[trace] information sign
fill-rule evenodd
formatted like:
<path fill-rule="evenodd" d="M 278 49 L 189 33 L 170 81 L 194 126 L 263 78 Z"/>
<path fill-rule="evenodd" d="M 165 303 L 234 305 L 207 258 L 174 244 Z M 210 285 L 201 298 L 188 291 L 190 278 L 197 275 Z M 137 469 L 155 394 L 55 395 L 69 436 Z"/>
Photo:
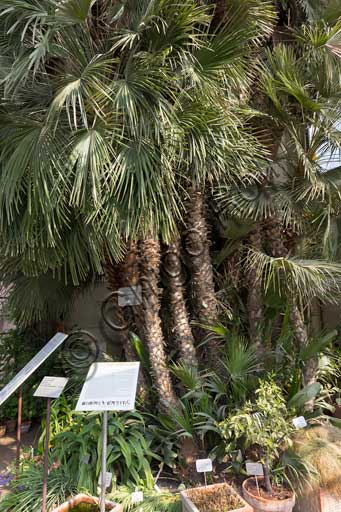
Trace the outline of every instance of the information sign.
<path fill-rule="evenodd" d="M 199 459 L 197 460 L 196 461 L 196 469 L 198 473 L 212 472 L 213 471 L 213 467 L 212 460 L 210 459 Z"/>
<path fill-rule="evenodd" d="M 118 289 L 118 304 L 120 307 L 142 305 L 142 288 L 141 284 L 136 286 L 125 287 Z"/>
<path fill-rule="evenodd" d="M 260 463 L 252 463 L 248 462 L 250 463 L 246 463 L 246 471 L 249 476 L 264 476 L 264 472 L 263 465 Z"/>
<path fill-rule="evenodd" d="M 112 473 L 108 472 L 106 472 L 105 475 L 105 487 L 108 488 L 110 487 L 112 480 Z M 100 486 L 102 481 L 102 473 L 100 473 L 98 483 L 99 487 Z"/>
<path fill-rule="evenodd" d="M 24 383 L 45 360 L 61 345 L 68 336 L 67 334 L 61 333 L 57 333 L 31 360 L 0 392 L 0 406 Z"/>
<path fill-rule="evenodd" d="M 140 362 L 120 363 L 93 363 L 90 369 L 79 398 L 76 409 L 78 411 L 126 411 L 135 409 L 135 403 L 138 375 Z"/>
<path fill-rule="evenodd" d="M 293 424 L 297 429 L 301 429 L 307 427 L 307 423 L 306 419 L 302 416 L 298 417 L 293 419 Z"/>
<path fill-rule="evenodd" d="M 34 394 L 35 397 L 50 398 L 54 399 L 59 398 L 63 391 L 69 379 L 61 377 L 52 377 L 46 376 L 48 377 L 44 377 Z"/>

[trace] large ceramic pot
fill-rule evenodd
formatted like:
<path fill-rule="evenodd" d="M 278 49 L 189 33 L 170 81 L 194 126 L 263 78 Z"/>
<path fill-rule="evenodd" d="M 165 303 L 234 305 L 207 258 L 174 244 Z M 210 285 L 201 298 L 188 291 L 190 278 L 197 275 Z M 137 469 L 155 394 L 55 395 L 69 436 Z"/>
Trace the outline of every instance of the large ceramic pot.
<path fill-rule="evenodd" d="M 250 483 L 254 482 L 254 478 L 249 478 L 243 482 L 243 495 L 247 503 L 251 505 L 255 512 L 292 512 L 293 508 L 295 504 L 295 496 L 293 492 L 291 497 L 287 499 L 281 500 L 265 498 L 257 494 L 253 489 L 249 490 Z M 262 477 L 257 480 L 262 484 Z"/>
<path fill-rule="evenodd" d="M 237 508 L 226 510 L 226 512 L 253 512 L 251 506 L 247 504 L 244 500 L 232 487 L 225 483 L 218 484 L 210 485 L 205 487 L 201 487 L 195 488 L 196 491 L 205 493 L 214 491 L 215 489 L 221 491 L 222 488 L 225 488 L 228 494 L 236 497 L 239 501 L 241 506 Z M 181 494 L 182 508 L 182 512 L 206 512 L 204 509 L 200 510 L 197 507 L 190 499 L 191 489 L 187 490 L 181 491 L 180 496 Z"/>
<path fill-rule="evenodd" d="M 17 430 L 16 429 L 17 420 L 13 419 L 6 421 L 7 433 L 13 433 Z"/>
<path fill-rule="evenodd" d="M 21 433 L 28 433 L 30 430 L 32 425 L 32 421 L 30 420 L 26 420 L 22 422 L 21 427 Z"/>
<path fill-rule="evenodd" d="M 68 512 L 79 505 L 86 504 L 94 505 L 99 506 L 99 499 L 85 494 L 80 494 L 75 496 L 63 504 L 54 509 L 52 512 Z M 116 504 L 107 500 L 106 505 L 106 510 L 113 512 L 123 512 L 123 506 L 120 504 Z"/>
<path fill-rule="evenodd" d="M 0 438 L 4 437 L 6 434 L 6 429 L 7 429 L 6 425 L 0 425 Z"/>

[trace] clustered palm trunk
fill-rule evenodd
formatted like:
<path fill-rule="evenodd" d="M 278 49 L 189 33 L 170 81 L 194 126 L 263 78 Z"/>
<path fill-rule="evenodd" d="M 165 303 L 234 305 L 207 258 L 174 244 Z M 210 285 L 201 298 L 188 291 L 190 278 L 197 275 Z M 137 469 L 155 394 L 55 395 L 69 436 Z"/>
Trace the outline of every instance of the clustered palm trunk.
<path fill-rule="evenodd" d="M 189 263 L 191 271 L 191 295 L 194 317 L 197 324 L 195 331 L 195 335 L 199 343 L 205 340 L 208 346 L 209 358 L 214 368 L 218 369 L 220 365 L 219 345 L 216 338 L 212 336 L 207 337 L 207 331 L 202 327 L 215 325 L 218 319 L 218 306 L 215 291 L 214 274 L 212 261 L 210 253 L 209 232 L 206 216 L 206 208 L 204 192 L 198 187 L 193 187 L 190 192 L 187 211 L 187 221 L 185 237 L 185 255 Z"/>
<path fill-rule="evenodd" d="M 263 298 L 262 283 L 256 268 L 251 268 L 247 277 L 248 289 L 247 306 L 249 321 L 249 335 L 251 341 L 260 357 L 264 351 L 262 329 L 264 321 L 263 314 Z M 254 232 L 249 237 L 249 242 L 252 248 L 259 251 L 262 251 L 262 232 L 259 225 Z"/>
<path fill-rule="evenodd" d="M 151 236 L 141 241 L 141 279 L 143 291 L 143 300 L 145 324 L 144 328 L 146 341 L 148 348 L 151 367 L 152 372 L 159 396 L 161 400 L 161 405 L 175 405 L 177 401 L 168 365 L 166 350 L 166 344 L 162 329 L 160 314 L 160 291 L 159 287 L 160 271 L 160 242 L 155 238 Z"/>
<path fill-rule="evenodd" d="M 181 247 L 181 242 L 179 236 L 169 246 L 166 252 L 163 266 L 169 289 L 169 305 L 172 323 L 172 332 L 174 333 L 177 346 L 179 350 L 181 361 L 196 367 L 198 366 L 198 362 L 195 345 L 195 342 L 190 323 L 188 311 L 186 303 L 186 297 L 184 285 L 184 276 L 181 259 L 182 258 Z"/>

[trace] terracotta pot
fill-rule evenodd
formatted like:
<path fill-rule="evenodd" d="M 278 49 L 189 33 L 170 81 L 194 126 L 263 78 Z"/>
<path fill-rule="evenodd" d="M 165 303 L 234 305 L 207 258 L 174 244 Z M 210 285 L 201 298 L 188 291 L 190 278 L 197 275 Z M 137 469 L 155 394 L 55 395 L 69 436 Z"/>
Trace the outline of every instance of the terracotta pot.
<path fill-rule="evenodd" d="M 313 490 L 308 487 L 305 492 L 297 498 L 297 502 L 295 508 L 295 512 L 341 512 L 341 498 L 338 498 L 325 491 L 321 489 L 317 490 Z"/>
<path fill-rule="evenodd" d="M 236 491 L 232 487 L 225 483 L 220 484 L 216 484 L 210 485 L 206 487 L 200 487 L 196 488 L 196 490 L 205 492 L 205 490 L 210 489 L 214 489 L 214 488 L 218 489 L 222 487 L 226 487 L 226 490 L 230 493 L 236 496 L 241 501 L 242 505 L 240 508 L 227 511 L 225 512 L 253 512 L 252 509 Z M 206 512 L 203 510 L 199 510 L 194 504 L 191 500 L 188 495 L 188 491 L 181 491 L 180 496 L 181 494 L 182 508 L 182 512 Z"/>
<path fill-rule="evenodd" d="M 338 403 L 335 407 L 334 417 L 338 419 L 341 419 L 341 405 L 338 405 Z"/>
<path fill-rule="evenodd" d="M 79 494 L 69 500 L 63 504 L 56 508 L 51 511 L 54 512 L 67 512 L 71 511 L 75 507 L 82 504 L 99 505 L 99 499 L 95 497 L 89 496 L 85 494 Z M 109 510 L 113 512 L 123 512 L 123 506 L 120 504 L 116 504 L 107 500 L 106 505 L 106 510 Z"/>
<path fill-rule="evenodd" d="M 0 425 L 0 438 L 4 437 L 6 434 L 6 429 L 7 429 L 6 425 Z"/>
<path fill-rule="evenodd" d="M 15 432 L 16 428 L 17 421 L 15 419 L 13 420 L 8 420 L 4 423 L 6 423 L 7 430 L 7 433 L 11 433 Z"/>
<path fill-rule="evenodd" d="M 292 512 L 293 508 L 295 504 L 295 496 L 292 492 L 292 496 L 288 499 L 282 500 L 266 499 L 256 494 L 251 493 L 248 489 L 248 483 L 255 478 L 249 478 L 243 482 L 243 494 L 246 501 L 248 503 L 252 506 L 255 512 Z M 258 482 L 262 482 L 263 478 L 258 478 Z"/>
<path fill-rule="evenodd" d="M 27 433 L 29 432 L 31 428 L 32 422 L 31 420 L 26 420 L 28 421 L 23 421 L 21 425 L 21 433 Z"/>

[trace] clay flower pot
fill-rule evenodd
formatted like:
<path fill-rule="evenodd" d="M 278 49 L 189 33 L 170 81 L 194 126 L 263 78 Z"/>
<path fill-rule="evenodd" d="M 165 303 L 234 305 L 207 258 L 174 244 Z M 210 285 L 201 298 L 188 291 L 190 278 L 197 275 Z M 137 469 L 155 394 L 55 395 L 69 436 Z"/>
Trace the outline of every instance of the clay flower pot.
<path fill-rule="evenodd" d="M 72 509 L 79 505 L 86 504 L 95 505 L 99 506 L 99 499 L 85 494 L 79 494 L 74 497 L 69 499 L 68 501 L 54 509 L 52 512 L 67 512 L 72 511 Z M 123 512 L 123 506 L 120 504 L 116 504 L 107 500 L 106 505 L 106 510 L 113 512 Z"/>
<path fill-rule="evenodd" d="M 0 438 L 4 437 L 6 433 L 6 429 L 7 429 L 6 425 L 0 425 Z"/>
<path fill-rule="evenodd" d="M 224 512 L 253 512 L 251 507 L 242 499 L 232 487 L 225 483 L 210 485 L 206 487 L 200 487 L 187 490 L 181 492 L 182 512 L 206 512 L 205 506 L 198 508 L 192 501 L 190 497 L 192 492 L 202 493 L 204 498 L 205 493 L 212 495 L 215 491 L 220 494 L 222 490 L 226 490 L 226 494 L 235 498 L 235 501 L 241 505 L 236 508 L 225 509 Z"/>
<path fill-rule="evenodd" d="M 11 433 L 15 432 L 16 428 L 17 421 L 15 419 L 11 419 L 6 421 L 7 433 Z"/>
<path fill-rule="evenodd" d="M 292 494 L 290 498 L 281 500 L 268 498 L 263 497 L 258 495 L 256 490 L 255 492 L 253 488 L 249 491 L 249 484 L 255 480 L 253 477 L 248 479 L 243 482 L 243 495 L 247 503 L 251 505 L 255 512 L 292 512 L 293 508 L 295 504 L 295 497 L 294 493 L 290 493 Z M 260 485 L 262 484 L 263 478 L 257 478 Z"/>
<path fill-rule="evenodd" d="M 31 428 L 32 422 L 31 420 L 25 420 L 27 421 L 23 421 L 21 425 L 21 433 L 27 433 L 29 432 Z"/>

